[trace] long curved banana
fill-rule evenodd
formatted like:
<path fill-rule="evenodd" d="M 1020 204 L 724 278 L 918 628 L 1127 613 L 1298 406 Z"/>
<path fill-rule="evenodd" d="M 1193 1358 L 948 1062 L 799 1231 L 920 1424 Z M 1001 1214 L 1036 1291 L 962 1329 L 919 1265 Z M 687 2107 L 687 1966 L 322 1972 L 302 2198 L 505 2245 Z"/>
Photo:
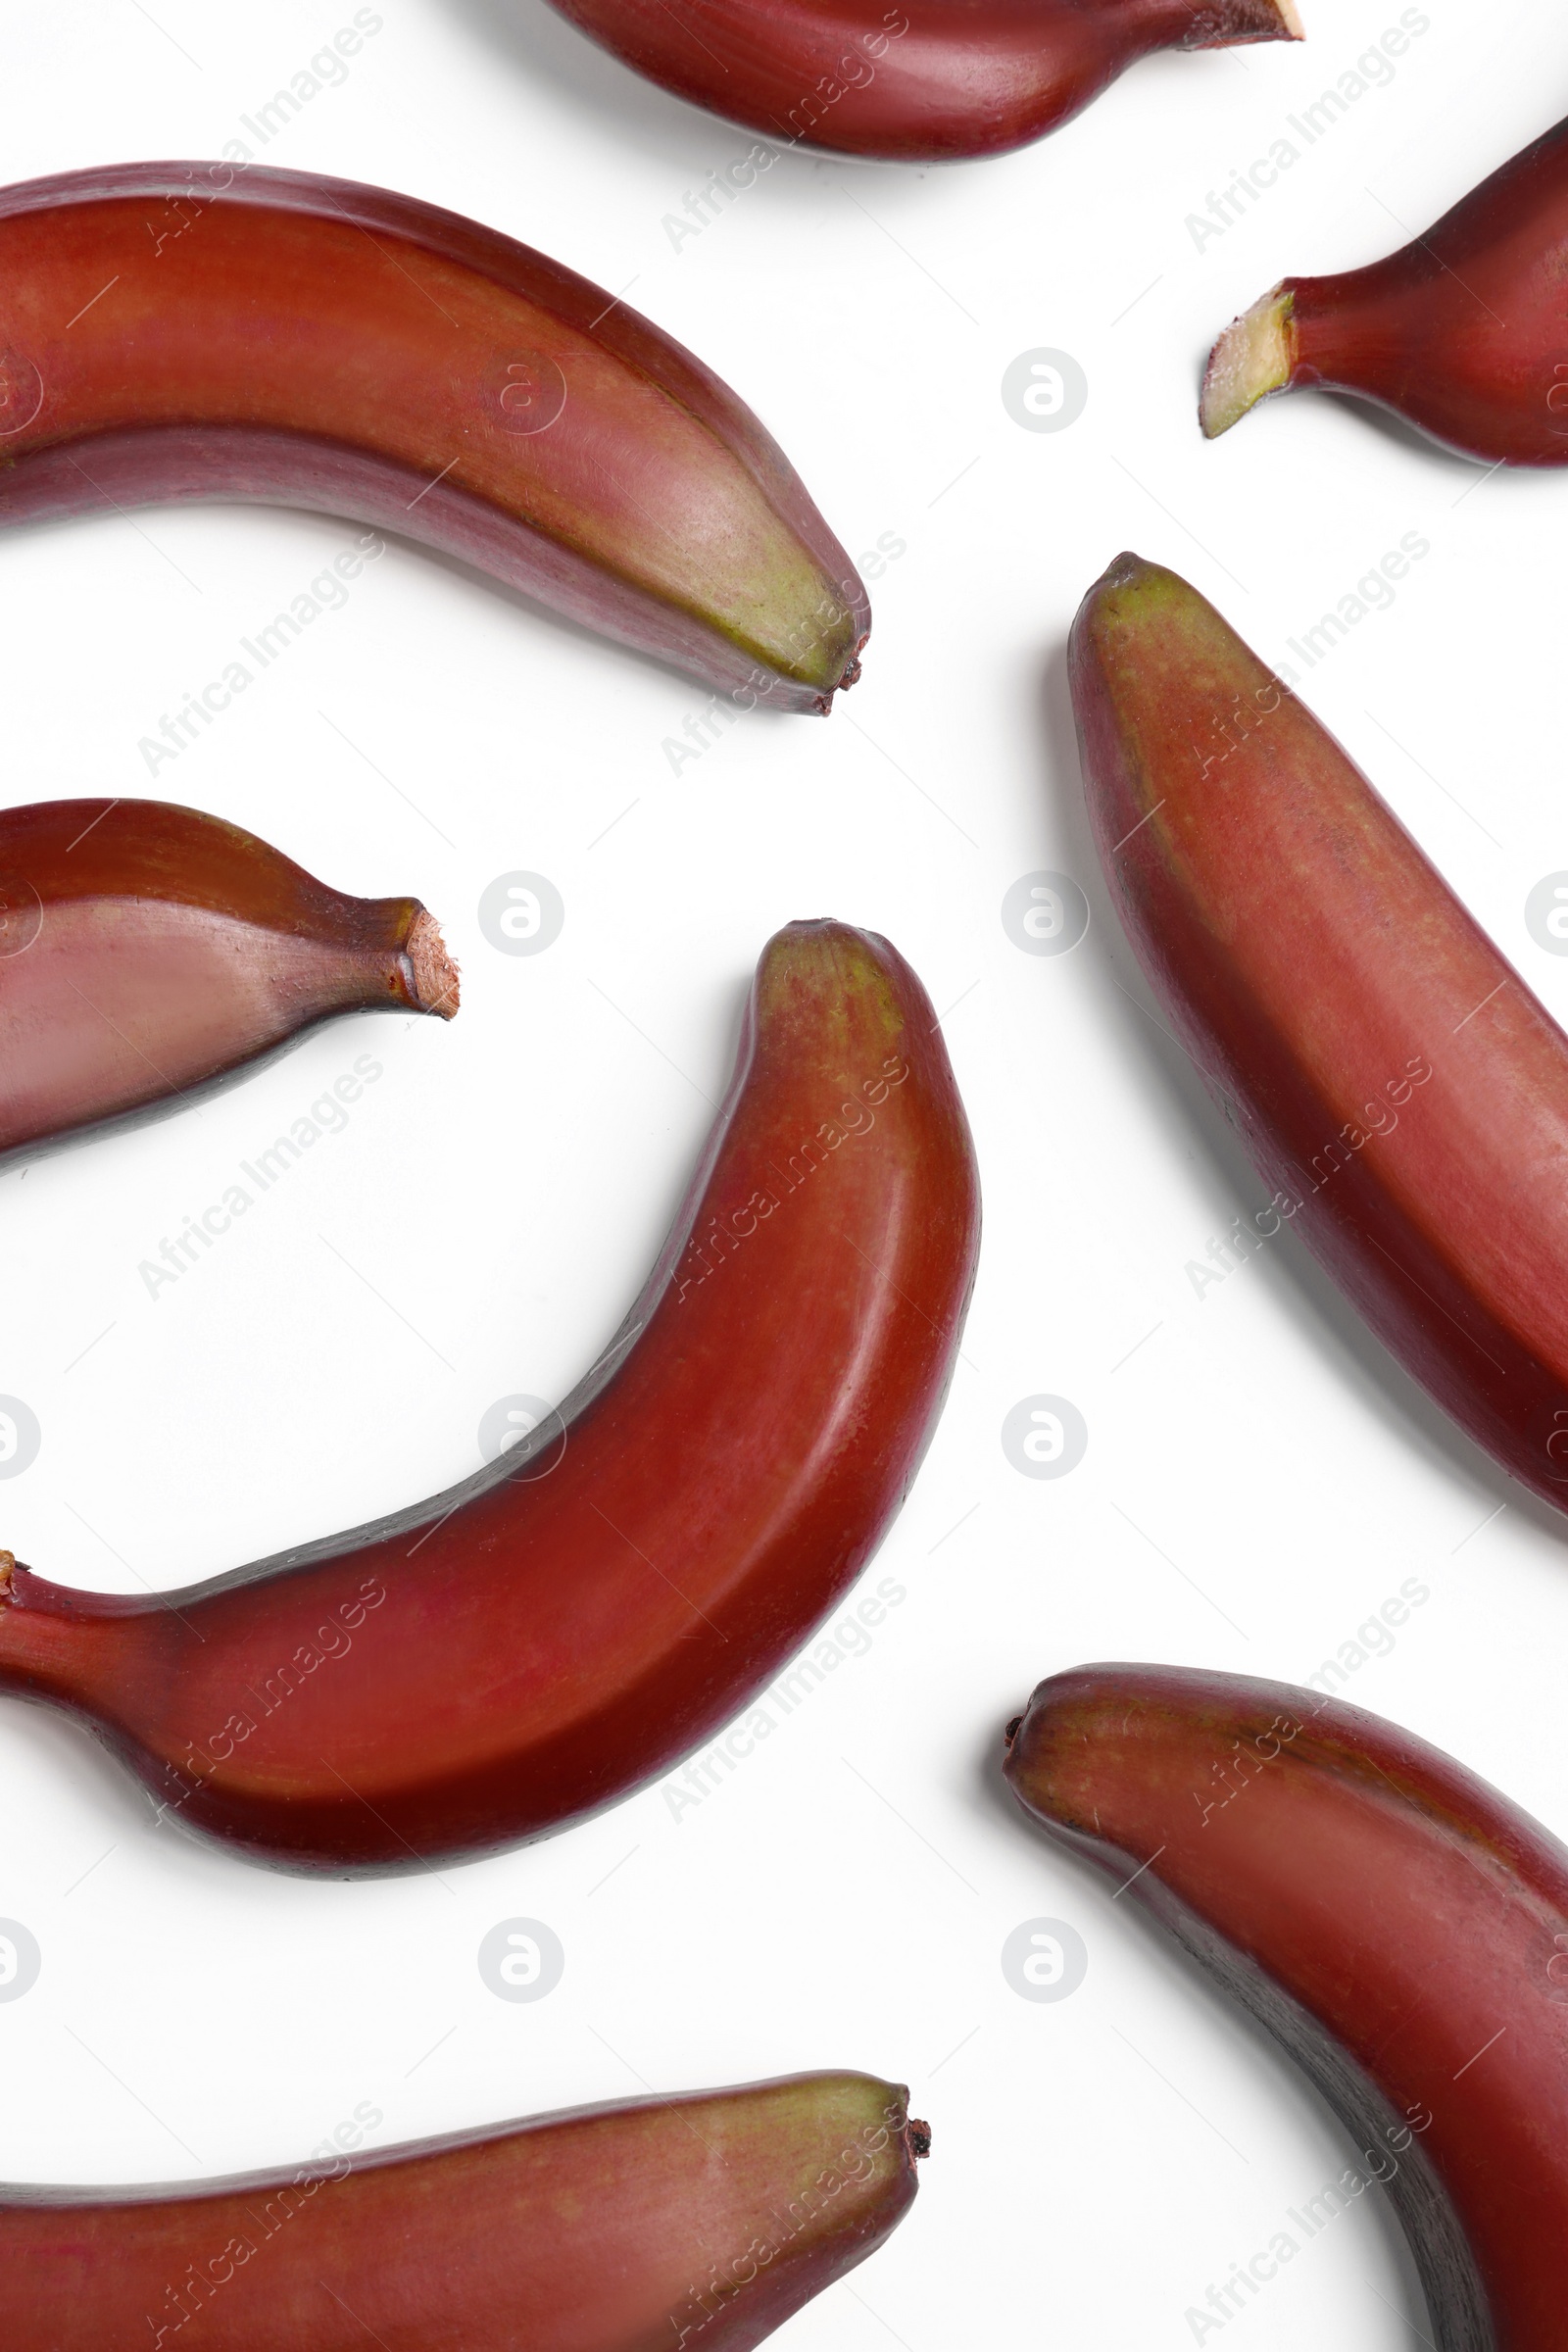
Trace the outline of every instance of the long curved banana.
<path fill-rule="evenodd" d="M 0 1553 L 0 1686 L 69 1709 L 87 1723 L 174 1817 L 262 1860 L 316 1871 L 394 1870 L 527 1839 L 609 1803 L 697 1747 L 778 1671 L 863 1568 L 908 1488 L 941 1405 L 974 1277 L 979 1198 L 970 1136 L 929 998 L 899 954 L 877 936 L 826 920 L 792 925 L 769 943 L 759 967 L 731 1090 L 652 1278 L 615 1340 L 562 1410 L 465 1485 L 385 1520 L 177 1593 L 110 1599 L 46 1582 Z"/>
<path fill-rule="evenodd" d="M 1071 635 L 1071 673 L 1090 820 L 1112 900 L 1173 1027 L 1274 1197 L 1254 1221 L 1265 1238 L 1289 1221 L 1396 1358 L 1496 1461 L 1561 1510 L 1568 1498 L 1568 1039 L 1327 730 L 1186 580 L 1130 553 L 1119 558 L 1084 599 Z"/>
<path fill-rule="evenodd" d="M 251 499 L 314 508 L 396 530 L 471 564 L 601 632 L 662 657 L 731 692 L 739 707 L 826 710 L 836 688 L 853 683 L 871 618 L 862 584 L 788 462 L 750 409 L 698 360 L 615 298 L 528 247 L 461 217 L 397 193 L 271 168 L 198 163 L 130 165 L 29 182 L 0 192 L 0 524 L 186 499 Z"/>
<path fill-rule="evenodd" d="M 369 2152 L 319 2158 L 293 2170 L 161 2188 L 0 2188 L 0 2327 L 9 2352 L 109 2352 L 109 2347 L 196 2345 L 212 2352 L 514 2352 L 748 2351 L 805 2303 L 875 2250 L 907 2210 L 930 2135 L 908 2117 L 903 2088 L 857 2074 L 808 2074 L 736 2089 L 596 2107 Z"/>

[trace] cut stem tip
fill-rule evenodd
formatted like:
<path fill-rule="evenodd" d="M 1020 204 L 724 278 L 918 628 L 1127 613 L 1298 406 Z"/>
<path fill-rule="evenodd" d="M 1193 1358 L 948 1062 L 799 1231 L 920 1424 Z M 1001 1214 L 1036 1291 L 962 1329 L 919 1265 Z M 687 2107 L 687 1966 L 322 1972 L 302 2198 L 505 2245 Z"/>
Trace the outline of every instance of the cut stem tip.
<path fill-rule="evenodd" d="M 422 1011 L 450 1020 L 460 1007 L 460 969 L 447 950 L 437 921 L 421 906 L 413 922 L 406 951 L 412 971 L 416 998 Z"/>
<path fill-rule="evenodd" d="M 1208 4 L 1192 6 L 1187 27 L 1176 44 L 1186 49 L 1202 49 L 1284 40 L 1300 41 L 1306 36 L 1295 0 L 1208 0 Z"/>
<path fill-rule="evenodd" d="M 1296 364 L 1292 323 L 1294 297 L 1283 283 L 1264 296 L 1223 332 L 1210 353 L 1200 396 L 1200 416 L 1204 437 L 1214 438 L 1226 431 L 1261 399 L 1288 386 Z"/>

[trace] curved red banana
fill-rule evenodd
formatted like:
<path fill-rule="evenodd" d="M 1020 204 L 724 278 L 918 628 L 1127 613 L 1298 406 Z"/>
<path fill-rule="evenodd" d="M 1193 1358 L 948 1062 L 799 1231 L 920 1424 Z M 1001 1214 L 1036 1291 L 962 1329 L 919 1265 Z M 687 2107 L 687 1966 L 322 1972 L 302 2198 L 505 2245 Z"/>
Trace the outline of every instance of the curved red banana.
<path fill-rule="evenodd" d="M 152 2189 L 0 2189 L 0 2316 L 9 2352 L 109 2352 L 109 2347 L 193 2345 L 215 2352 L 518 2352 L 748 2351 L 813 2296 L 875 2251 L 911 2204 L 930 2134 L 908 2119 L 903 2088 L 858 2075 L 821 2073 L 729 2090 L 578 2110 L 269 2174 Z"/>
<path fill-rule="evenodd" d="M 1076 114 L 1137 59 L 1161 49 L 1191 49 L 1302 37 L 1293 0 L 695 0 L 675 12 L 659 0 L 556 0 L 563 12 L 628 64 L 665 88 L 760 131 L 766 139 L 900 160 L 933 161 L 999 153 L 1038 139 Z M 772 160 L 765 150 L 752 164 L 766 170 Z"/>
<path fill-rule="evenodd" d="M 851 1586 L 902 1501 L 931 1432 L 954 1361 L 976 1260 L 979 1200 L 969 1132 L 928 996 L 886 941 L 835 922 L 791 925 L 762 954 L 729 1096 L 654 1274 L 618 1336 L 559 1414 L 466 1484 L 383 1521 L 185 1592 L 116 1599 L 64 1589 L 18 1567 L 0 1581 L 0 1685 L 77 1713 L 177 1818 L 263 1860 L 317 1871 L 391 1870 L 521 1841 L 607 1804 L 690 1752 L 770 1679 Z"/>
<path fill-rule="evenodd" d="M 1287 1685 L 1174 1668 L 1112 1664 L 1086 1667 L 1043 1682 L 1010 1733 L 1005 1774 L 1018 1799 L 1056 1840 L 1117 1878 L 1298 2061 L 1354 2138 L 1359 2161 L 1342 2180 L 1344 2203 L 1380 2180 L 1403 2225 L 1422 2278 L 1440 2352 L 1562 2352 L 1562 2250 L 1568 2243 L 1568 1853 L 1534 1821 L 1449 1758 L 1375 1716 Z"/>
<path fill-rule="evenodd" d="M 1147 973 L 1189 1053 L 1275 1197 L 1254 1222 L 1262 1239 L 1291 1223 L 1400 1362 L 1483 1447 L 1558 1509 L 1568 1502 L 1568 1040 L 1332 738 L 1195 590 L 1173 573 L 1124 555 L 1089 593 L 1073 627 L 1071 667 L 1089 814 L 1110 893 Z"/>
<path fill-rule="evenodd" d="M 1421 236 L 1384 261 L 1334 276 L 1286 278 L 1225 331 L 1210 354 L 1200 414 L 1204 435 L 1215 438 L 1269 393 L 1316 385 L 1354 394 L 1394 411 L 1444 445 L 1487 465 L 1559 466 L 1568 463 L 1568 321 L 1561 289 L 1568 267 L 1568 125 L 1565 121 L 1501 168 Z"/>
<path fill-rule="evenodd" d="M 169 1109 L 336 1013 L 365 1009 L 415 1010 L 451 1018 L 458 1008 L 458 976 L 433 919 L 416 899 L 360 900 L 330 889 L 256 837 L 222 819 L 152 801 L 68 801 L 0 811 L 0 1154 L 162 1106 Z"/>
<path fill-rule="evenodd" d="M 739 706 L 825 711 L 837 687 L 853 683 L 871 619 L 863 586 L 792 467 L 753 413 L 698 360 L 612 296 L 515 240 L 413 198 L 317 175 L 226 164 L 139 164 L 35 181 L 0 192 L 0 524 L 173 500 L 245 498 L 318 509 L 390 528 L 469 563 L 603 633 L 661 656 L 731 692 Z M 287 612 L 274 624 L 282 644 L 298 625 Z"/>

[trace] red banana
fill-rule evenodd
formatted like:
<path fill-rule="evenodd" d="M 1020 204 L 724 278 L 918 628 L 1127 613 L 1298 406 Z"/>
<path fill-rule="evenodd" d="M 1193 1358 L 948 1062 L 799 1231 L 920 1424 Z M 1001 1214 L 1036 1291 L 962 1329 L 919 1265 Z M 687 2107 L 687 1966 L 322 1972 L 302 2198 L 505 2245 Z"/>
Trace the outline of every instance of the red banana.
<path fill-rule="evenodd" d="M 930 2133 L 907 2116 L 905 2090 L 860 2075 L 820 2073 L 737 2089 L 590 2108 L 267 2174 L 160 2189 L 0 2189 L 0 2304 L 8 2352 L 105 2352 L 112 2346 L 190 2344 L 211 2352 L 672 2352 L 696 2342 L 707 2352 L 748 2352 L 795 2311 L 876 2250 L 911 2203 Z"/>
<path fill-rule="evenodd" d="M 0 1685 L 79 1714 L 176 1817 L 261 1860 L 340 1874 L 495 1850 L 607 1805 L 700 1744 L 775 1673 L 864 1566 L 912 1480 L 952 1370 L 976 1259 L 979 1204 L 970 1136 L 928 997 L 902 957 L 877 936 L 829 921 L 791 925 L 762 953 L 730 1092 L 651 1280 L 612 1344 L 563 1408 L 468 1483 L 385 1520 L 184 1592 L 113 1599 L 49 1584 L 0 1555 Z"/>
<path fill-rule="evenodd" d="M 744 707 L 827 710 L 836 688 L 855 682 L 871 616 L 862 584 L 787 461 L 752 412 L 695 358 L 613 297 L 513 239 L 412 198 L 315 175 L 225 164 L 134 164 L 35 181 L 0 193 L 0 524 L 187 498 L 281 501 L 388 527 L 469 563 L 610 636 L 659 655 L 731 692 Z"/>
<path fill-rule="evenodd" d="M 777 140 L 901 160 L 931 161 L 999 153 L 1036 140 L 1075 115 L 1136 60 L 1159 49 L 1195 49 L 1303 37 L 1294 0 L 908 0 L 907 7 L 885 0 L 692 0 L 677 12 L 658 0 L 556 0 L 562 11 L 628 64 L 664 87 Z"/>
<path fill-rule="evenodd" d="M 1423 235 L 1381 263 L 1327 277 L 1286 278 L 1225 331 L 1209 358 L 1200 416 L 1205 436 L 1216 437 L 1271 392 L 1318 385 L 1350 393 L 1391 409 L 1439 442 L 1482 463 L 1544 466 L 1568 464 L 1568 317 L 1561 289 L 1568 267 L 1568 122 L 1542 137 L 1475 189 Z"/>
<path fill-rule="evenodd" d="M 1105 1664 L 1061 1674 L 1040 1685 L 1010 1732 L 1005 1773 L 1017 1798 L 1056 1840 L 1115 1876 L 1294 2057 L 1355 2138 L 1359 2160 L 1317 2204 L 1317 2225 L 1380 2180 L 1407 2231 L 1441 2352 L 1560 2352 L 1568 2336 L 1561 2269 L 1568 2236 L 1568 1852 L 1529 1817 L 1446 1756 L 1373 1715 L 1284 1684 L 1164 1667 Z M 1244 2308 L 1260 2283 L 1255 2267 L 1232 2280 L 1214 2327 Z"/>
<path fill-rule="evenodd" d="M 359 900 L 328 888 L 253 835 L 209 814 L 147 801 L 68 801 L 0 811 L 0 1153 L 183 1099 L 339 1012 L 367 1009 L 413 1010 L 452 1017 L 458 1006 L 458 976 L 433 919 L 416 899 Z"/>
<path fill-rule="evenodd" d="M 1070 663 L 1090 818 L 1112 900 L 1174 1028 L 1274 1196 L 1254 1220 L 1253 1247 L 1290 1221 L 1403 1366 L 1511 1473 L 1561 1509 L 1568 1496 L 1568 1041 L 1333 739 L 1195 590 L 1173 573 L 1124 555 L 1089 593 L 1073 625 Z"/>

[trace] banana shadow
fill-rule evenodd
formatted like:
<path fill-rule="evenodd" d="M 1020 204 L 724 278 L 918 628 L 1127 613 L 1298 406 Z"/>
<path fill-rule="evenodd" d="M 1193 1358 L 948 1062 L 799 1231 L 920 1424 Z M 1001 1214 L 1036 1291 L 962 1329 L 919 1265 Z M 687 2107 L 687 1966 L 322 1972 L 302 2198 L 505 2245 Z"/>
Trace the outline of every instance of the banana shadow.
<path fill-rule="evenodd" d="M 156 1805 L 147 1789 L 129 1778 L 87 1726 L 67 1711 L 25 1692 L 8 1690 L 0 1698 L 0 1716 L 8 1742 L 24 1753 L 29 1772 L 34 1761 L 67 1802 L 93 1816 L 81 1851 L 80 1871 L 107 1857 L 108 1852 L 152 1835 L 157 1823 Z M 73 1873 L 60 1898 L 73 1890 Z M 10 1785 L 15 1792 L 16 1771 L 10 1768 Z"/>
<path fill-rule="evenodd" d="M 1485 466 L 1430 437 L 1398 413 L 1359 393 L 1326 385 L 1303 386 L 1287 395 L 1283 393 L 1270 394 L 1256 404 L 1259 411 L 1277 408 L 1288 396 L 1291 402 L 1327 403 L 1335 410 L 1350 417 L 1356 426 L 1371 430 L 1397 449 L 1433 465 L 1441 473 L 1481 479 Z M 1205 351 L 1200 361 L 1196 381 L 1200 389 L 1208 355 Z M 1239 420 L 1244 428 L 1248 417 Z"/>
<path fill-rule="evenodd" d="M 1089 933 L 1077 953 L 1090 959 L 1106 1024 L 1122 1045 L 1135 1081 L 1157 1102 L 1177 1148 L 1191 1150 L 1215 1192 L 1242 1203 L 1257 1195 L 1260 1180 L 1249 1157 L 1218 1111 L 1188 1055 L 1169 1034 L 1109 897 L 1087 819 L 1064 642 L 1048 659 L 1040 687 L 1046 746 L 1046 788 L 1070 854 L 1070 866 L 1092 908 Z M 1328 1361 L 1368 1415 L 1447 1481 L 1467 1484 L 1478 1505 L 1500 1503 L 1561 1546 L 1568 1539 L 1564 1518 L 1510 1476 L 1445 1413 L 1376 1337 L 1294 1232 L 1265 1253 L 1257 1271 L 1306 1346 Z"/>
<path fill-rule="evenodd" d="M 1351 417 L 1356 428 L 1371 430 L 1391 446 L 1431 466 L 1436 473 L 1476 487 L 1494 472 L 1519 486 L 1519 494 L 1539 500 L 1542 466 L 1503 464 L 1498 466 L 1450 447 L 1426 432 L 1408 418 L 1365 393 L 1322 383 L 1300 387 L 1288 395 L 1292 402 L 1327 403 Z M 1287 396 L 1282 393 L 1267 395 L 1256 404 L 1259 410 L 1274 408 Z M 1201 354 L 1194 381 L 1200 387 L 1209 355 Z M 1568 435 L 1564 434 L 1564 463 L 1568 465 Z"/>
<path fill-rule="evenodd" d="M 1479 482 L 1486 468 L 1477 461 L 1433 439 L 1400 414 L 1361 395 L 1324 387 L 1315 395 L 1351 415 L 1357 425 L 1369 429 L 1395 447 L 1427 463 L 1445 475 Z"/>
<path fill-rule="evenodd" d="M 202 507 L 232 511 L 260 509 L 313 523 L 365 522 L 401 555 L 437 569 L 464 588 L 508 605 L 511 611 L 551 635 L 634 663 L 646 674 L 665 681 L 678 680 L 705 704 L 732 691 L 673 660 L 579 621 L 545 601 L 499 578 L 478 564 L 399 531 L 390 524 L 343 510 L 292 504 L 286 499 L 255 500 L 215 496 L 150 499 L 135 510 L 152 517 L 163 512 L 177 515 Z M 102 526 L 114 519 L 113 511 L 93 510 L 5 523 L 6 541 L 24 545 L 27 535 Z M 764 712 L 769 719 L 817 716 L 814 712 L 781 710 L 760 694 L 741 715 Z"/>
<path fill-rule="evenodd" d="M 92 1144 L 153 1128 L 237 1089 L 299 1051 L 327 1026 L 342 1027 L 347 1038 L 358 1034 L 361 1025 L 381 1020 L 389 1008 L 412 1018 L 406 1005 L 345 1012 L 329 1009 L 310 1024 L 268 1046 L 231 1067 L 193 1082 L 152 1102 L 22 1144 L 0 1153 L 0 1180 Z"/>
<path fill-rule="evenodd" d="M 693 142 L 711 133 L 718 119 L 640 75 L 543 0 L 448 0 L 451 15 L 526 83 L 543 87 L 572 110 L 669 164 L 673 173 L 689 173 L 694 167 Z"/>
<path fill-rule="evenodd" d="M 543 0 L 448 0 L 449 12 L 530 85 L 546 87 L 574 112 L 665 162 L 678 176 L 704 172 L 712 161 L 715 136 L 750 143 L 761 139 L 784 157 L 799 156 L 807 167 L 828 162 L 858 172 L 874 172 L 886 182 L 910 184 L 934 169 L 945 171 L 977 159 L 959 157 L 940 165 L 905 163 L 761 132 L 711 108 L 684 98 L 640 74 Z"/>
<path fill-rule="evenodd" d="M 448 0 L 451 12 L 532 85 L 543 85 L 575 112 L 666 164 L 676 176 L 689 177 L 711 164 L 715 137 L 751 143 L 764 135 L 642 75 L 543 0 Z M 809 162 L 825 158 L 855 166 L 870 160 L 802 145 L 799 150 Z M 772 137 L 766 142 L 789 155 L 797 150 Z"/>

